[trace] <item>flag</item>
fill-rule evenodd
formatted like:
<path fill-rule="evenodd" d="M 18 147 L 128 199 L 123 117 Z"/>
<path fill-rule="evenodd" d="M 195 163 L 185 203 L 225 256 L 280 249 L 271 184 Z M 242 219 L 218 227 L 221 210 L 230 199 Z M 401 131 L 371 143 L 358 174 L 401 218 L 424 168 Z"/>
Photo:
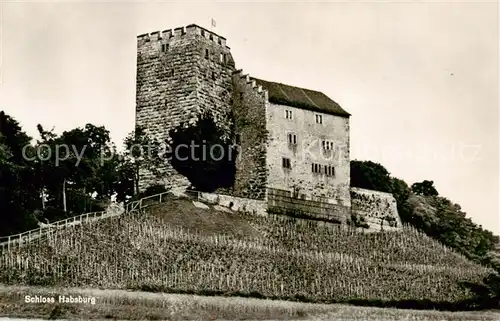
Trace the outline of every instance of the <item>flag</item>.
<path fill-rule="evenodd" d="M 212 17 L 211 21 L 211 25 L 214 27 L 216 27 L 216 22 Z"/>

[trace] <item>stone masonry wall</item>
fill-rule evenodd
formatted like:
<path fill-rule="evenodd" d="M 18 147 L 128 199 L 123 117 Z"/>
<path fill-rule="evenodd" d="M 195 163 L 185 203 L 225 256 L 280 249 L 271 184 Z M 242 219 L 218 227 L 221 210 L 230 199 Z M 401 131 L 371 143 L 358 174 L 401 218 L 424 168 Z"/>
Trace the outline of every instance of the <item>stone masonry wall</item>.
<path fill-rule="evenodd" d="M 254 81 L 250 81 L 248 75 L 244 75 L 241 70 L 233 73 L 233 110 L 235 129 L 238 138 L 239 154 L 236 164 L 236 172 L 235 183 L 231 194 L 240 197 L 263 200 L 266 194 L 266 140 L 267 140 L 265 107 L 267 100 L 267 92 L 260 87 L 257 87 Z"/>
<path fill-rule="evenodd" d="M 345 223 L 350 217 L 351 210 L 349 207 L 342 205 L 338 205 L 335 200 L 326 198 L 316 198 L 313 200 L 305 195 L 299 197 L 291 192 L 289 191 L 269 188 L 267 196 L 268 196 L 267 203 L 269 213 L 277 213 L 294 216 L 302 214 L 322 220 L 339 224 Z"/>
<path fill-rule="evenodd" d="M 168 139 L 169 130 L 176 127 L 180 124 L 193 124 L 203 112 L 210 111 L 218 125 L 228 132 L 230 127 L 229 116 L 231 108 L 232 73 L 234 69 L 234 61 L 224 38 L 195 25 L 138 36 L 137 41 L 136 125 L 144 126 L 149 135 L 163 143 Z M 154 183 L 160 183 L 168 187 L 185 186 L 189 184 L 186 178 L 176 172 L 166 161 L 158 170 L 162 173 L 161 177 L 155 177 L 151 172 L 144 168 L 140 171 L 140 190 L 144 190 L 148 186 Z"/>
<path fill-rule="evenodd" d="M 352 187 L 350 192 L 351 196 L 351 205 L 352 213 L 360 217 L 364 217 L 366 222 L 370 225 L 370 229 L 380 230 L 381 226 L 387 229 L 402 228 L 402 223 L 398 213 L 396 201 L 392 194 L 376 191 Z"/>
<path fill-rule="evenodd" d="M 267 155 L 267 164 L 269 172 L 268 181 L 269 187 L 277 189 L 293 191 L 299 195 L 303 195 L 312 200 L 325 198 L 345 207 L 350 207 L 350 196 L 349 192 L 350 182 L 349 133 L 349 118 L 341 117 L 322 113 L 322 124 L 316 123 L 315 117 L 317 113 L 312 111 L 281 105 L 269 103 L 267 107 L 267 127 L 269 135 L 269 145 Z M 332 177 L 322 173 L 312 173 L 312 163 L 334 167 L 335 173 Z M 333 150 L 323 151 L 322 144 L 323 139 L 333 143 Z M 287 137 L 289 133 L 296 134 L 296 144 L 289 144 Z M 282 164 L 282 158 L 290 158 L 291 168 L 284 168 Z M 286 109 L 292 112 L 292 119 L 286 119 L 285 114 Z"/>

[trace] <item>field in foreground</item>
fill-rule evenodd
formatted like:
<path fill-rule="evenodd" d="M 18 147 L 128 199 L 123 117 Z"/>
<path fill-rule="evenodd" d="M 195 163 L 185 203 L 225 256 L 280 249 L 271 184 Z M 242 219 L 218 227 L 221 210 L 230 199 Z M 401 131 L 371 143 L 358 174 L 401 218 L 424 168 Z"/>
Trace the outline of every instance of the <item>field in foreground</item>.
<path fill-rule="evenodd" d="M 209 295 L 228 295 L 324 303 L 353 303 L 386 306 L 451 309 L 473 297 L 469 284 L 478 284 L 491 271 L 469 261 L 419 232 L 408 228 L 400 232 L 364 233 L 340 229 L 335 225 L 275 216 L 262 217 L 231 212 L 198 209 L 187 199 L 171 199 L 165 204 L 151 207 L 147 212 L 108 219 L 59 231 L 46 238 L 0 256 L 0 282 L 7 284 L 39 285 L 141 290 Z"/>
<path fill-rule="evenodd" d="M 165 320 L 219 320 L 223 319 L 240 320 L 246 319 L 259 320 L 285 319 L 292 320 L 373 321 L 401 321 L 405 320 L 418 321 L 473 321 L 500 320 L 500 313 L 488 311 L 478 312 L 452 312 L 424 311 L 359 307 L 338 304 L 330 305 L 253 299 L 221 297 L 207 297 L 192 295 L 139 292 L 132 292 L 121 290 L 80 289 L 76 288 L 51 288 L 8 286 L 0 286 L 0 317 L 49 318 L 56 318 L 75 319 L 83 317 L 87 319 Z M 27 295 L 34 296 L 55 297 L 56 301 L 59 295 L 90 297 L 95 297 L 95 305 L 87 304 L 68 304 L 62 303 L 46 304 L 25 303 L 23 298 Z"/>

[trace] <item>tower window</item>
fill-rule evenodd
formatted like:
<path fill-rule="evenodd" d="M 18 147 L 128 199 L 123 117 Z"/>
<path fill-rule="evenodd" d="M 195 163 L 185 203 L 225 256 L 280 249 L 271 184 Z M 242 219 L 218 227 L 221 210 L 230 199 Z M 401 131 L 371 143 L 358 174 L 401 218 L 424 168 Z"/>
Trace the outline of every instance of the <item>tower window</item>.
<path fill-rule="evenodd" d="M 334 176 L 335 174 L 335 168 L 332 166 L 325 166 L 325 171 L 327 176 Z"/>
<path fill-rule="evenodd" d="M 285 118 L 287 119 L 291 119 L 293 118 L 292 111 L 290 110 L 285 110 Z"/>
<path fill-rule="evenodd" d="M 297 138 L 296 134 L 290 133 L 286 136 L 288 136 L 288 144 L 292 145 L 296 145 L 297 143 Z"/>
<path fill-rule="evenodd" d="M 205 49 L 205 59 L 209 59 L 209 50 L 207 49 Z"/>
<path fill-rule="evenodd" d="M 318 114 L 315 115 L 316 121 L 316 123 L 321 124 L 322 124 L 322 115 Z"/>
<path fill-rule="evenodd" d="M 164 52 L 168 51 L 169 45 L 170 44 L 162 44 L 161 47 L 161 51 Z"/>
<path fill-rule="evenodd" d="M 211 73 L 212 77 L 212 80 L 215 80 L 216 79 L 215 72 L 212 71 L 212 75 Z"/>
<path fill-rule="evenodd" d="M 220 62 L 223 63 L 224 63 L 224 55 L 222 52 L 220 55 Z"/>
<path fill-rule="evenodd" d="M 289 158 L 282 158 L 282 167 L 287 169 L 291 169 L 291 163 Z"/>

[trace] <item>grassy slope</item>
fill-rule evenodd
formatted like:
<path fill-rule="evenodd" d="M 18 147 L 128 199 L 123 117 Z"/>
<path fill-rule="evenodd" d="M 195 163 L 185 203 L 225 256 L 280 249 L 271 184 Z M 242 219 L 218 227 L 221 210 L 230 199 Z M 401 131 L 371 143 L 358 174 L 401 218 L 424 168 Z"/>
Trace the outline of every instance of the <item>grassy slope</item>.
<path fill-rule="evenodd" d="M 83 317 L 87 319 L 165 320 L 214 320 L 218 319 L 233 320 L 243 319 L 262 320 L 278 319 L 299 320 L 368 321 L 398 321 L 402 320 L 425 321 L 472 321 L 476 320 L 489 321 L 500 320 L 500 314 L 491 311 L 473 312 L 453 312 L 421 311 L 348 306 L 344 305 L 328 305 L 254 299 L 210 297 L 178 294 L 168 294 L 141 292 L 132 292 L 120 290 L 109 290 L 70 288 L 52 288 L 9 286 L 0 288 L 0 316 L 40 318 L 63 318 L 74 319 Z M 95 305 L 87 304 L 44 304 L 24 303 L 24 295 L 54 297 L 56 301 L 59 295 L 90 297 L 95 297 Z"/>
<path fill-rule="evenodd" d="M 469 298 L 471 294 L 462 282 L 479 282 L 489 271 L 470 262 L 427 237 L 409 228 L 402 233 L 390 232 L 367 234 L 341 230 L 333 225 L 274 217 L 262 217 L 198 209 L 189 200 L 171 199 L 165 204 L 153 206 L 148 210 L 149 215 L 129 216 L 102 221 L 97 224 L 80 226 L 64 231 L 40 243 L 0 257 L 0 282 L 15 284 L 43 284 L 63 286 L 84 286 L 120 289 L 144 289 L 160 291 L 206 294 L 234 294 L 286 299 L 297 299 L 318 302 L 347 302 L 354 299 L 367 300 L 425 300 L 455 302 Z"/>

